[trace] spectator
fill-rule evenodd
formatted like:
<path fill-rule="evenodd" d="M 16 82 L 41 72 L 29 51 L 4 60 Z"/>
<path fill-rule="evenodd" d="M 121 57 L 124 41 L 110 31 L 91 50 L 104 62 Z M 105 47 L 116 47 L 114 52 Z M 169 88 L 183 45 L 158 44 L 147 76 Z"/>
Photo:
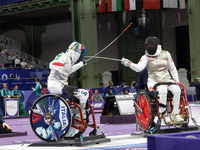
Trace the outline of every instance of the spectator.
<path fill-rule="evenodd" d="M 14 54 L 15 58 L 19 55 L 18 54 L 16 51 Z"/>
<path fill-rule="evenodd" d="M 3 109 L 5 109 L 5 108 L 4 104 L 6 98 L 7 99 L 11 97 L 11 93 L 9 89 L 8 88 L 7 84 L 5 83 L 3 83 L 3 89 L 1 91 L 1 95 L 3 99 Z M 2 111 L 5 112 L 5 110 Z"/>
<path fill-rule="evenodd" d="M 1 53 L 4 54 L 5 54 L 5 50 L 6 50 L 5 46 L 2 46 L 2 50 Z"/>
<path fill-rule="evenodd" d="M 25 69 L 31 69 L 31 67 L 29 66 L 31 66 L 29 61 L 28 61 Z"/>
<path fill-rule="evenodd" d="M 106 93 L 105 97 L 112 95 L 114 95 L 114 94 L 111 89 L 108 89 L 107 93 Z"/>
<path fill-rule="evenodd" d="M 121 87 L 127 87 L 126 82 L 127 81 L 122 81 L 122 83 L 118 86 Z"/>
<path fill-rule="evenodd" d="M 11 128 L 5 121 L 1 113 L 0 115 L 0 134 L 11 133 L 12 132 Z"/>
<path fill-rule="evenodd" d="M 36 64 L 34 60 L 30 66 L 31 69 L 35 69 L 36 68 Z"/>
<path fill-rule="evenodd" d="M 107 88 L 114 88 L 113 82 L 111 81 L 108 82 L 109 84 Z"/>
<path fill-rule="evenodd" d="M 15 57 L 11 51 L 9 57 L 8 55 L 8 60 L 11 62 L 12 66 L 13 67 L 14 67 L 15 61 Z"/>
<path fill-rule="evenodd" d="M 104 88 L 104 83 L 100 83 L 99 86 L 99 88 Z"/>
<path fill-rule="evenodd" d="M 36 94 L 37 98 L 41 97 L 43 95 L 42 92 L 42 86 L 39 78 L 36 78 L 35 80 L 36 86 L 34 89 L 32 86 L 32 90 L 36 92 Z"/>
<path fill-rule="evenodd" d="M 92 96 L 92 100 L 95 101 L 104 101 L 104 100 L 98 93 L 98 91 L 97 88 Z"/>
<path fill-rule="evenodd" d="M 21 61 L 19 60 L 19 56 L 16 56 L 15 63 L 15 67 L 17 68 L 21 68 Z"/>
<path fill-rule="evenodd" d="M 14 98 L 18 98 L 19 106 L 19 115 L 22 116 L 27 116 L 27 113 L 25 109 L 21 100 L 21 93 L 18 89 L 18 85 L 15 85 L 14 90 L 12 90 L 12 92 L 11 97 Z"/>
<path fill-rule="evenodd" d="M 25 69 L 27 65 L 26 60 L 25 62 L 25 58 L 22 58 L 21 67 Z"/>
<path fill-rule="evenodd" d="M 24 58 L 26 62 L 25 56 L 23 54 L 20 59 L 20 60 L 22 63 Z"/>
<path fill-rule="evenodd" d="M 196 87 L 196 92 L 197 100 L 200 101 L 200 78 L 199 77 L 195 79 L 194 83 L 195 89 Z"/>
<path fill-rule="evenodd" d="M 126 90 L 125 88 L 125 93 L 123 94 L 129 94 L 130 90 L 127 88 Z"/>
<path fill-rule="evenodd" d="M 2 51 L 3 43 L 2 39 L 0 37 L 0 51 Z"/>
<path fill-rule="evenodd" d="M 9 50 L 5 49 L 5 54 L 3 55 L 7 58 L 5 59 L 8 59 L 9 55 L 8 51 Z"/>
<path fill-rule="evenodd" d="M 39 65 L 37 64 L 36 63 L 35 69 L 39 69 Z"/>
<path fill-rule="evenodd" d="M 124 94 L 124 90 L 122 90 L 121 93 L 122 96 Z"/>
<path fill-rule="evenodd" d="M 130 86 L 132 87 L 136 87 L 137 82 L 136 81 L 132 81 Z"/>
<path fill-rule="evenodd" d="M 7 49 L 8 47 L 8 40 L 4 40 L 3 46 Z"/>

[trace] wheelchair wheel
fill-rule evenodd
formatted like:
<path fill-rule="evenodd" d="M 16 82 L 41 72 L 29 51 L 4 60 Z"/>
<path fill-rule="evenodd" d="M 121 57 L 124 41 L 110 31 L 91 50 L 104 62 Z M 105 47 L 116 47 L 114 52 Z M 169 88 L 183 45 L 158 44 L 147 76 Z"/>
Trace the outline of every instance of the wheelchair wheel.
<path fill-rule="evenodd" d="M 57 142 L 63 138 L 68 132 L 71 126 L 72 122 L 71 111 L 69 106 L 63 98 L 57 95 L 52 94 L 48 94 L 43 96 L 36 100 L 32 107 L 30 111 L 30 123 L 33 131 L 41 140 L 49 142 Z"/>
<path fill-rule="evenodd" d="M 147 93 L 145 92 L 147 91 L 143 91 L 139 92 L 135 100 L 135 112 L 137 121 L 141 130 L 146 130 L 150 129 L 153 121 L 153 111 L 152 107 L 150 103 L 150 99 Z"/>

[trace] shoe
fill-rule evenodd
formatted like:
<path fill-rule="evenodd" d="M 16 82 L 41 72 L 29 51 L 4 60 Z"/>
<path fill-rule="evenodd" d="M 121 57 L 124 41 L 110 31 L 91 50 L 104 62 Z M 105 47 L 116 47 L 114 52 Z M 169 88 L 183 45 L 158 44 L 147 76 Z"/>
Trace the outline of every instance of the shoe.
<path fill-rule="evenodd" d="M 165 115 L 165 123 L 168 124 L 172 121 L 171 120 L 169 116 L 167 115 Z"/>
<path fill-rule="evenodd" d="M 179 122 L 183 122 L 185 120 L 178 114 L 173 114 L 173 121 Z"/>

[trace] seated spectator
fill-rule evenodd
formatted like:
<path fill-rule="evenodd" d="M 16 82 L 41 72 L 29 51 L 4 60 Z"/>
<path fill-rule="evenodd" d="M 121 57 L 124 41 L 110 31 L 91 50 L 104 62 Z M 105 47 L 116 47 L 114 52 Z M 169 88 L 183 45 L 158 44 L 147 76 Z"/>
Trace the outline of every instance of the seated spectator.
<path fill-rule="evenodd" d="M 34 60 L 30 66 L 31 69 L 35 69 L 36 68 L 36 64 Z"/>
<path fill-rule="evenodd" d="M 26 60 L 24 55 L 23 54 L 22 57 L 21 56 L 20 60 L 22 63 L 24 58 L 26 63 Z"/>
<path fill-rule="evenodd" d="M 19 55 L 18 54 L 16 51 L 14 54 L 15 58 Z"/>
<path fill-rule="evenodd" d="M 195 79 L 194 82 L 194 86 L 196 89 L 196 94 L 197 98 L 196 98 L 199 102 L 200 100 L 200 78 L 199 77 Z"/>
<path fill-rule="evenodd" d="M 124 90 L 122 90 L 121 93 L 122 96 L 124 94 Z"/>
<path fill-rule="evenodd" d="M 5 49 L 5 54 L 3 55 L 7 58 L 5 59 L 8 59 L 9 55 L 8 51 L 9 50 Z"/>
<path fill-rule="evenodd" d="M 27 65 L 25 58 L 22 58 L 21 67 L 25 69 Z"/>
<path fill-rule="evenodd" d="M 92 96 L 92 100 L 95 101 L 104 101 L 104 100 L 98 93 L 98 91 L 97 88 Z"/>
<path fill-rule="evenodd" d="M 4 54 L 5 54 L 5 52 L 6 48 L 3 46 L 2 45 L 2 49 L 1 53 Z"/>
<path fill-rule="evenodd" d="M 104 83 L 100 83 L 99 86 L 99 88 L 104 88 Z"/>
<path fill-rule="evenodd" d="M 126 82 L 127 81 L 122 81 L 122 83 L 118 86 L 121 87 L 127 87 Z"/>
<path fill-rule="evenodd" d="M 36 64 L 35 69 L 40 69 L 38 64 Z"/>
<path fill-rule="evenodd" d="M 5 68 L 0 65 L 0 69 L 3 70 L 5 70 Z"/>
<path fill-rule="evenodd" d="M 114 95 L 114 94 L 111 89 L 108 89 L 107 93 L 106 93 L 105 97 L 112 95 Z"/>
<path fill-rule="evenodd" d="M 3 89 L 1 91 L 1 95 L 3 99 L 3 106 L 6 98 L 7 99 L 11 97 L 11 93 L 9 89 L 8 88 L 7 84 L 5 83 L 3 83 Z M 5 108 L 5 106 L 2 107 Z M 4 112 L 6 111 L 4 110 L 3 110 Z"/>
<path fill-rule="evenodd" d="M 129 94 L 130 90 L 127 88 L 126 90 L 125 88 L 125 93 L 123 94 Z"/>
<path fill-rule="evenodd" d="M 15 61 L 15 57 L 11 51 L 9 57 L 8 55 L 8 60 L 11 62 L 12 66 L 13 67 L 14 67 Z"/>
<path fill-rule="evenodd" d="M 4 40 L 3 46 L 7 49 L 8 47 L 8 40 Z"/>
<path fill-rule="evenodd" d="M 137 85 L 136 81 L 132 81 L 130 86 L 132 87 L 136 87 L 136 83 Z"/>
<path fill-rule="evenodd" d="M 12 132 L 11 128 L 5 121 L 1 113 L 0 115 L 0 134 L 11 133 Z"/>
<path fill-rule="evenodd" d="M 2 51 L 3 42 L 1 38 L 0 39 L 0 51 Z"/>
<path fill-rule="evenodd" d="M 31 69 L 31 67 L 29 66 L 31 66 L 29 61 L 28 61 L 25 69 Z"/>
<path fill-rule="evenodd" d="M 19 56 L 17 56 L 15 60 L 15 67 L 17 68 L 21 68 L 21 61 L 19 60 Z"/>
<path fill-rule="evenodd" d="M 18 98 L 19 106 L 19 115 L 22 116 L 27 116 L 27 113 L 25 109 L 21 100 L 21 93 L 18 89 L 18 85 L 15 85 L 14 90 L 12 90 L 12 92 L 11 97 L 14 98 Z"/>
<path fill-rule="evenodd" d="M 114 88 L 113 82 L 111 81 L 108 82 L 109 84 L 107 88 Z"/>

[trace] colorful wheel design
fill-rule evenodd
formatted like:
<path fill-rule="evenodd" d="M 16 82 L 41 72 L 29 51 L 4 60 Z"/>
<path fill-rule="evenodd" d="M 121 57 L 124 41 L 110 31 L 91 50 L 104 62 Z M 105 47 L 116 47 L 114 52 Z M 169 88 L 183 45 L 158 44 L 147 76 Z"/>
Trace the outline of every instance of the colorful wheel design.
<path fill-rule="evenodd" d="M 151 126 L 153 121 L 153 115 L 151 106 L 149 101 L 149 97 L 148 95 L 143 93 L 144 92 L 139 92 L 137 96 L 135 102 L 136 102 L 135 104 L 135 108 L 136 118 L 138 122 L 139 126 L 141 130 L 146 130 L 150 129 Z"/>
<path fill-rule="evenodd" d="M 41 140 L 49 142 L 56 142 L 63 138 L 68 132 L 71 126 L 72 120 L 70 107 L 69 106 L 63 98 L 57 95 L 52 94 L 48 94 L 43 96 L 36 100 L 32 107 L 30 111 L 30 122 L 32 129 L 34 132 Z"/>

